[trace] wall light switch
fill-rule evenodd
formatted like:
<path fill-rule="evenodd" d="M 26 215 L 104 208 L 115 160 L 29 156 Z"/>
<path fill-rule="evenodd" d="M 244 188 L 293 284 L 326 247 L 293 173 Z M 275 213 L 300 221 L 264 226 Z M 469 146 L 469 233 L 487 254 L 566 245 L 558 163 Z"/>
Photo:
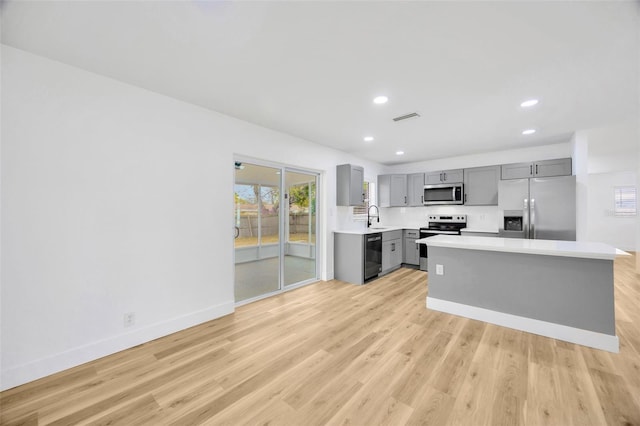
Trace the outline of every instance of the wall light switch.
<path fill-rule="evenodd" d="M 436 275 L 444 275 L 444 265 L 440 264 L 436 264 Z"/>

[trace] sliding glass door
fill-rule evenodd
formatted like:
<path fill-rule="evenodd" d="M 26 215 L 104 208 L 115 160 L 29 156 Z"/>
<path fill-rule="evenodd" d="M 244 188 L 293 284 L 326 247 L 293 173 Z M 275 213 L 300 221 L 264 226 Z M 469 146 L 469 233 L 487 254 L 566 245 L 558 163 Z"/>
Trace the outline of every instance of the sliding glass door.
<path fill-rule="evenodd" d="M 317 224 L 316 208 L 317 204 L 317 174 L 299 170 L 235 161 L 234 207 L 235 237 L 234 243 L 235 257 L 235 301 L 242 302 L 257 299 L 293 286 L 317 280 L 316 234 Z"/>
<path fill-rule="evenodd" d="M 234 194 L 236 237 L 234 241 L 235 255 L 235 298 L 236 302 L 253 298 L 278 291 L 280 287 L 280 221 L 279 217 L 280 203 L 280 169 L 244 163 L 236 166 Z"/>
<path fill-rule="evenodd" d="M 285 182 L 287 200 L 286 207 L 288 211 L 285 215 L 286 223 L 285 227 L 286 237 L 284 263 L 284 286 L 300 283 L 317 277 L 316 262 L 316 197 L 317 175 L 294 171 L 287 171 Z"/>

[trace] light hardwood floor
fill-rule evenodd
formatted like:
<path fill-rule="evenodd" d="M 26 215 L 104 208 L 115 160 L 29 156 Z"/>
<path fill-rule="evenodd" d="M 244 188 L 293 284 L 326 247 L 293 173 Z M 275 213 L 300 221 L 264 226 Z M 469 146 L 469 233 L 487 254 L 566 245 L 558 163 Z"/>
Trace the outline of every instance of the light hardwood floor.
<path fill-rule="evenodd" d="M 334 281 L 318 283 L 238 308 L 234 314 L 1 393 L 2 425 L 138 424 L 161 425 L 219 424 L 328 425 L 424 424 L 442 425 L 640 425 L 640 285 L 633 258 L 616 260 L 615 279 L 617 333 L 620 339 L 620 354 L 613 354 L 425 309 L 426 273 L 405 268 L 362 287 Z"/>

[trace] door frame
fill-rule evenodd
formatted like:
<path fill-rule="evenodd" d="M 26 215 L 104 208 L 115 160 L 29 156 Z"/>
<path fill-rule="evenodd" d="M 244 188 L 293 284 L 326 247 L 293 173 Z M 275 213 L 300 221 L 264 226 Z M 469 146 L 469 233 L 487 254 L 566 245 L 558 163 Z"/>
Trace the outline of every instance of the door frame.
<path fill-rule="evenodd" d="M 287 202 L 286 210 L 288 214 L 288 192 L 285 188 L 287 172 L 301 173 L 316 176 L 316 214 L 315 221 L 316 228 L 315 257 L 315 276 L 306 280 L 288 285 L 284 285 L 284 262 L 286 238 L 286 217 L 282 208 L 280 209 L 279 220 L 279 277 L 278 290 L 240 301 L 234 301 L 236 307 L 269 297 L 319 281 L 321 276 L 323 245 L 323 239 L 318 236 L 323 235 L 324 225 L 320 213 L 323 203 L 321 195 L 324 191 L 323 186 L 323 171 L 256 158 L 239 154 L 233 154 L 233 182 L 231 190 L 235 193 L 235 162 L 248 163 L 258 166 L 280 169 L 280 199 L 281 207 L 286 198 Z M 235 269 L 235 246 L 234 239 L 232 239 L 233 278 L 233 286 L 235 291 L 236 274 Z M 232 226 L 235 231 L 235 206 L 232 200 L 231 210 Z"/>

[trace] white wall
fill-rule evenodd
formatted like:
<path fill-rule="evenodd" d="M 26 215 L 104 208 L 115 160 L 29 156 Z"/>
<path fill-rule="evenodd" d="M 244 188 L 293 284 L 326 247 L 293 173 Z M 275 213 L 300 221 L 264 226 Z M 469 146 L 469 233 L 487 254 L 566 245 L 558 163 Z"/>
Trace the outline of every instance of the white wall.
<path fill-rule="evenodd" d="M 573 136 L 571 143 L 573 154 L 573 172 L 576 176 L 576 241 L 588 241 L 588 226 L 589 220 L 588 216 L 589 176 L 588 172 L 589 154 L 588 133 L 584 131 L 576 131 Z"/>
<path fill-rule="evenodd" d="M 377 175 L 381 167 L 343 153 L 74 68 L 9 47 L 2 46 L 2 200 L 1 343 L 2 367 L 0 388 L 5 389 L 226 314 L 233 312 L 233 159 L 236 154 L 317 170 L 321 173 L 320 216 L 324 226 L 320 233 L 322 277 L 333 278 L 332 231 L 346 213 L 335 207 L 335 165 L 352 161 L 365 167 L 368 175 Z M 123 314 L 135 311 L 135 326 L 124 328 Z"/>
<path fill-rule="evenodd" d="M 638 120 L 628 120 L 608 126 L 585 130 L 588 140 L 589 147 L 588 172 L 591 174 L 595 174 L 624 171 L 635 171 L 637 168 L 637 157 L 633 154 L 638 152 L 639 139 Z"/>
<path fill-rule="evenodd" d="M 623 250 L 629 250 L 634 251 L 636 243 L 635 236 L 636 216 L 627 217 L 614 215 L 614 187 L 619 186 L 636 186 L 636 174 L 632 172 L 611 173 L 590 174 L 589 179 L 587 215 L 589 219 L 589 224 L 586 238 L 588 241 L 603 242 Z"/>
<path fill-rule="evenodd" d="M 615 186 L 635 186 L 637 181 L 637 175 L 640 133 L 638 129 L 638 120 L 629 120 L 607 126 L 584 130 L 576 133 L 588 144 L 588 166 L 586 214 L 586 240 L 603 242 L 624 250 L 636 250 L 636 235 L 637 217 L 622 217 L 613 215 L 613 192 Z"/>

